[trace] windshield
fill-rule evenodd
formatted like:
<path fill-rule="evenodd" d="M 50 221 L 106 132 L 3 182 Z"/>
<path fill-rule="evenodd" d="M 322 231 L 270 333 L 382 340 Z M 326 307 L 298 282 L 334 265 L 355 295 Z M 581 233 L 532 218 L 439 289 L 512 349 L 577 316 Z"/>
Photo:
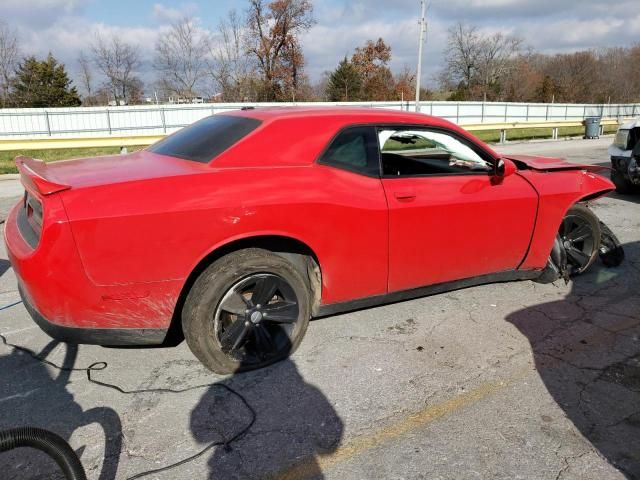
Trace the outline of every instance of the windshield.
<path fill-rule="evenodd" d="M 227 115 L 212 115 L 180 130 L 148 148 L 150 152 L 205 163 L 209 162 L 257 128 L 261 124 L 260 120 L 250 118 Z"/>

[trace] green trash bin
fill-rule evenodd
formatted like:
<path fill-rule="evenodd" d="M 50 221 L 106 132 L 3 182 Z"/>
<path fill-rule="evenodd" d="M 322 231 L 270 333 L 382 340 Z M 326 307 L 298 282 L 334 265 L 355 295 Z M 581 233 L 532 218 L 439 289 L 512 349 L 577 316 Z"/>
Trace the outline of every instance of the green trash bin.
<path fill-rule="evenodd" d="M 598 139 L 600 134 L 600 127 L 601 117 L 588 117 L 583 120 L 583 124 L 585 127 L 585 132 L 584 139 Z"/>

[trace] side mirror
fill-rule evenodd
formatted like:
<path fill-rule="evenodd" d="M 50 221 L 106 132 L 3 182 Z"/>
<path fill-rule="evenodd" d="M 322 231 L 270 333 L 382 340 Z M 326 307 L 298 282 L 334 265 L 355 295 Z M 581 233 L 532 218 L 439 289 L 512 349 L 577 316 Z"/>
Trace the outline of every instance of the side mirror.
<path fill-rule="evenodd" d="M 506 158 L 499 158 L 496 164 L 495 171 L 495 176 L 499 178 L 504 178 L 509 176 L 516 172 L 517 168 L 514 162 Z"/>

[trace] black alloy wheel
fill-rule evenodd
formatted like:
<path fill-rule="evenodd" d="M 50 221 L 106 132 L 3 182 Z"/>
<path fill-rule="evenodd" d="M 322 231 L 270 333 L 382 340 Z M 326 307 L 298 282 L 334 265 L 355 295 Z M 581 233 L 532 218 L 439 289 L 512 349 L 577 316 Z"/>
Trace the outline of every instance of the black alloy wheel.
<path fill-rule="evenodd" d="M 258 273 L 240 280 L 227 291 L 219 303 L 214 316 L 214 331 L 221 350 L 246 366 L 262 363 L 280 355 L 290 348 L 292 334 L 299 315 L 298 299 L 292 287 L 282 277 L 268 273 Z"/>
<path fill-rule="evenodd" d="M 182 310 L 182 329 L 186 340 L 193 353 L 203 364 L 216 373 L 226 374 L 261 368 L 286 358 L 299 346 L 306 331 L 311 315 L 312 299 L 314 295 L 306 268 L 306 260 L 287 257 L 263 249 L 251 248 L 233 252 L 220 258 L 207 267 L 196 280 L 190 290 Z"/>
<path fill-rule="evenodd" d="M 575 205 L 568 212 L 562 222 L 559 232 L 562 243 L 566 253 L 569 272 L 571 275 L 583 273 L 593 262 L 596 258 L 599 252 L 601 235 L 599 221 L 595 215 L 584 205 Z"/>

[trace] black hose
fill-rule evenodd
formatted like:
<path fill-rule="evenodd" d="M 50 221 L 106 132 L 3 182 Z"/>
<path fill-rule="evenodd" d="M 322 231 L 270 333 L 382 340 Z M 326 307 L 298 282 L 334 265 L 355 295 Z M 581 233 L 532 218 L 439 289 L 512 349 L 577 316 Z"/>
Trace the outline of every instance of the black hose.
<path fill-rule="evenodd" d="M 92 377 L 92 373 L 98 371 L 105 370 L 108 366 L 106 362 L 95 362 L 87 367 L 77 368 L 60 366 L 42 357 L 31 349 L 8 342 L 4 335 L 0 333 L 0 343 L 27 354 L 36 360 L 61 371 L 85 371 L 88 381 L 94 384 L 117 391 L 122 394 L 138 394 L 151 393 L 176 394 L 203 388 L 220 388 L 239 399 L 250 414 L 250 420 L 242 429 L 229 438 L 211 442 L 196 453 L 174 463 L 152 470 L 144 471 L 127 478 L 127 480 L 133 480 L 166 471 L 175 468 L 198 458 L 214 447 L 221 446 L 228 452 L 231 448 L 231 444 L 238 441 L 246 435 L 256 421 L 257 416 L 256 412 L 243 395 L 226 385 L 215 382 L 192 386 L 180 389 L 162 388 L 157 388 L 130 390 L 126 390 L 117 385 L 103 382 Z M 0 311 L 10 308 L 21 303 L 21 300 L 1 307 Z M 86 477 L 77 477 L 83 479 Z"/>
<path fill-rule="evenodd" d="M 8 430 L 0 432 L 0 452 L 4 452 L 21 447 L 31 447 L 42 451 L 49 455 L 58 465 L 64 473 L 68 480 L 86 480 L 86 474 L 79 459 L 76 454 L 65 440 L 56 434 L 47 430 L 31 427 L 25 427 Z"/>

